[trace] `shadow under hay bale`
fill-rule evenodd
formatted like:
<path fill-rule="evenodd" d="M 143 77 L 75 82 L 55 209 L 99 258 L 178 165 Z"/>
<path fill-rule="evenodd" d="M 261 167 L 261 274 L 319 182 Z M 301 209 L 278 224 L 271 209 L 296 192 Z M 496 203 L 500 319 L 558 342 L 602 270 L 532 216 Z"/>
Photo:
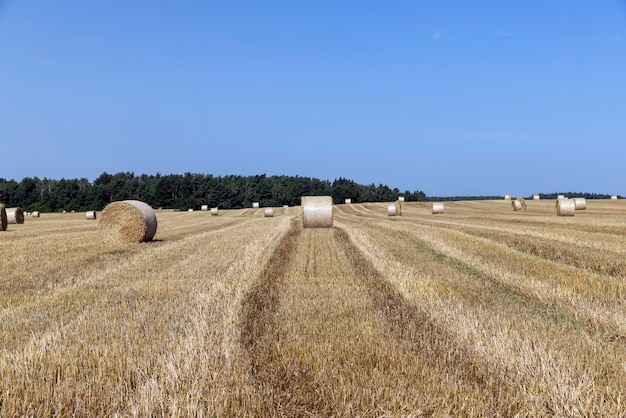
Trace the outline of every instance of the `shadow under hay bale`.
<path fill-rule="evenodd" d="M 111 203 L 105 207 L 101 214 L 98 225 L 102 240 L 111 243 L 125 243 L 146 242 L 152 240 L 157 230 L 157 220 L 155 212 L 150 206 L 143 202 L 134 200 L 126 200 Z"/>
<path fill-rule="evenodd" d="M 331 228 L 333 225 L 332 200 L 332 196 L 302 196 L 301 200 L 303 220 L 303 228 Z"/>

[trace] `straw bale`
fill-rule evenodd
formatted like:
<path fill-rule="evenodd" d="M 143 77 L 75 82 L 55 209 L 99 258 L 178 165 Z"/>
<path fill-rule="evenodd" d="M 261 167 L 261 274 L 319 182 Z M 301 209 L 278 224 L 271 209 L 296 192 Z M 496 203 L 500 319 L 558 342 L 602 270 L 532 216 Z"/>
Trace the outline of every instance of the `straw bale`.
<path fill-rule="evenodd" d="M 405 201 L 405 197 L 403 196 L 399 196 L 398 199 L 400 202 L 404 202 Z"/>
<path fill-rule="evenodd" d="M 212 217 L 213 216 L 218 216 L 218 211 L 219 211 L 218 207 L 214 207 L 210 209 Z"/>
<path fill-rule="evenodd" d="M 259 202 L 253 202 L 252 205 L 252 207 L 258 209 L 260 206 Z"/>
<path fill-rule="evenodd" d="M 557 199 L 566 199 L 566 197 L 564 195 L 560 194 L 557 196 Z"/>
<path fill-rule="evenodd" d="M 8 222 L 7 217 L 6 209 L 4 205 L 0 203 L 0 231 L 6 231 Z"/>
<path fill-rule="evenodd" d="M 22 209 L 18 207 L 14 207 L 16 208 L 6 208 L 6 212 L 7 222 L 9 224 L 23 224 L 24 222 L 24 213 Z"/>
<path fill-rule="evenodd" d="M 433 202 L 432 205 L 432 214 L 443 214 L 444 212 L 444 203 L 440 202 Z"/>
<path fill-rule="evenodd" d="M 539 200 L 541 199 L 539 194 L 535 194 L 532 196 L 532 200 Z"/>
<path fill-rule="evenodd" d="M 575 203 L 573 199 L 557 199 L 556 207 L 557 215 L 560 216 L 574 216 L 575 210 Z"/>
<path fill-rule="evenodd" d="M 352 203 L 351 198 L 346 198 L 344 202 L 346 204 L 350 204 Z"/>
<path fill-rule="evenodd" d="M 512 207 L 514 211 L 523 211 L 527 208 L 525 200 L 521 197 L 519 197 L 512 201 L 511 200 Z"/>
<path fill-rule="evenodd" d="M 290 207 L 287 205 L 283 205 L 283 209 L 287 209 Z"/>
<path fill-rule="evenodd" d="M 302 196 L 301 200 L 303 220 L 303 228 L 329 228 L 333 227 L 332 196 Z"/>
<path fill-rule="evenodd" d="M 586 199 L 584 198 L 575 198 L 571 200 L 573 200 L 575 205 L 575 210 L 586 210 Z"/>
<path fill-rule="evenodd" d="M 65 210 L 63 210 L 62 213 L 65 214 L 68 212 Z"/>
<path fill-rule="evenodd" d="M 613 200 L 617 200 L 617 195 L 611 195 L 610 199 Z"/>
<path fill-rule="evenodd" d="M 201 208 L 202 211 L 207 211 L 209 210 L 209 206 L 207 205 L 202 205 Z"/>
<path fill-rule="evenodd" d="M 504 200 L 511 200 L 511 194 L 507 194 L 504 196 Z"/>
<path fill-rule="evenodd" d="M 188 211 L 188 212 L 192 212 L 195 210 L 193 208 L 189 208 Z"/>
<path fill-rule="evenodd" d="M 96 212 L 97 211 L 87 211 L 86 214 L 86 219 L 89 220 L 96 220 L 97 217 Z"/>
<path fill-rule="evenodd" d="M 104 242 L 121 243 L 129 243 L 147 241 L 151 241 L 157 231 L 157 219 L 154 210 L 147 204 L 143 202 L 134 200 L 127 200 L 109 203 L 104 209 L 101 214 L 98 225 L 101 236 Z"/>
<path fill-rule="evenodd" d="M 401 204 L 399 200 L 396 201 L 388 204 L 388 216 L 400 216 L 402 215 Z"/>
<path fill-rule="evenodd" d="M 33 211 L 32 213 L 32 217 L 35 218 L 39 218 L 40 216 L 40 212 L 38 211 Z"/>
<path fill-rule="evenodd" d="M 265 208 L 264 211 L 264 217 L 273 217 L 273 208 Z"/>

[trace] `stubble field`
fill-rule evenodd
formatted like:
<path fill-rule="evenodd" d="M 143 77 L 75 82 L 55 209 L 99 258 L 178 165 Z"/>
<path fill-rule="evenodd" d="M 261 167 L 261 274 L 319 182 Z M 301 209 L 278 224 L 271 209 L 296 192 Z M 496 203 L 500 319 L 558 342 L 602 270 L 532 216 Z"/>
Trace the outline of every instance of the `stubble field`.
<path fill-rule="evenodd" d="M 264 218 L 262 209 L 221 211 L 217 218 L 206 212 L 156 211 L 159 227 L 154 241 L 137 245 L 101 243 L 96 221 L 86 221 L 83 214 L 44 214 L 0 233 L 0 416 L 313 416 L 362 417 L 401 416 L 626 416 L 626 201 L 587 200 L 587 209 L 571 217 L 556 217 L 553 201 L 529 201 L 526 212 L 513 212 L 509 201 L 447 202 L 443 215 L 432 215 L 429 203 L 403 203 L 403 216 L 388 217 L 386 204 L 335 205 L 333 229 L 302 229 L 300 207 L 274 209 L 274 218 Z"/>

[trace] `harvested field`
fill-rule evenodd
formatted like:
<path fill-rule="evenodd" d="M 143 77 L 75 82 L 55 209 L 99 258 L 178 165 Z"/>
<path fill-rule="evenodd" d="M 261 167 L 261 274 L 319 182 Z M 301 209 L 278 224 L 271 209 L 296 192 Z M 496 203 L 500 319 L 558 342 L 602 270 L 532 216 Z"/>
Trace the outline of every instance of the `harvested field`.
<path fill-rule="evenodd" d="M 0 236 L 0 416 L 322 416 L 626 416 L 626 343 L 626 201 L 587 200 L 587 208 L 572 217 L 557 217 L 551 200 L 530 200 L 526 212 L 512 212 L 510 200 L 445 203 L 445 217 L 433 217 L 431 203 L 404 202 L 401 217 L 388 217 L 386 203 L 336 205 L 333 228 L 302 228 L 301 207 L 280 208 L 272 218 L 262 218 L 257 209 L 221 210 L 217 218 L 164 210 L 158 213 L 159 230 L 154 242 L 127 244 L 101 242 L 95 223 L 84 222 L 84 214 L 49 214 Z"/>

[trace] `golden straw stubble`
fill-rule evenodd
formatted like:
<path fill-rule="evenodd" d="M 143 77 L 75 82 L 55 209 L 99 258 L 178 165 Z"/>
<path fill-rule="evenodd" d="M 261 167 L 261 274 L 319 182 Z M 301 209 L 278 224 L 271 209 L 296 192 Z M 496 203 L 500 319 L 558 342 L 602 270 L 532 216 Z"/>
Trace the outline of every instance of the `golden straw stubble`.
<path fill-rule="evenodd" d="M 98 222 L 98 227 L 101 237 L 104 242 L 115 243 L 129 243 L 144 242 L 152 240 L 157 230 L 157 219 L 154 210 L 147 204 L 143 202 L 134 200 L 126 200 L 111 203 L 104 208 Z"/>

